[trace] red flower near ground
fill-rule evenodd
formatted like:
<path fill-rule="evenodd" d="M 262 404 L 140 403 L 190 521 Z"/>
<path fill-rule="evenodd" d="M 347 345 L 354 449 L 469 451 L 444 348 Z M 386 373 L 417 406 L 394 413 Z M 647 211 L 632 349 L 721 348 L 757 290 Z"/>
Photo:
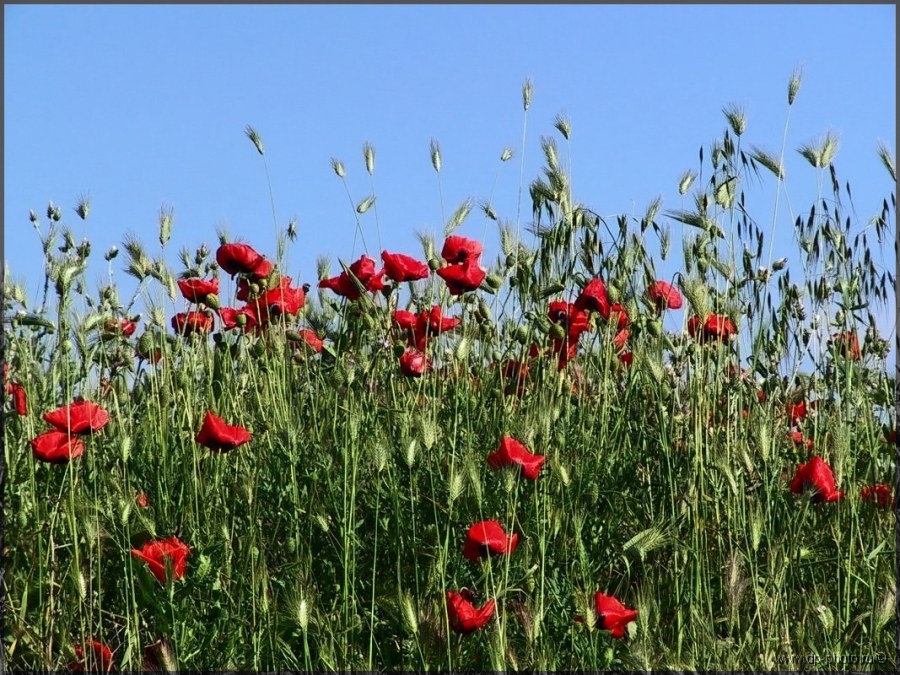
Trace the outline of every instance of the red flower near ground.
<path fill-rule="evenodd" d="M 517 547 L 518 539 L 517 532 L 508 537 L 499 522 L 492 520 L 486 520 L 472 525 L 468 531 L 462 554 L 471 561 L 476 561 L 482 557 L 494 554 L 512 554 Z"/>
<path fill-rule="evenodd" d="M 475 263 L 483 251 L 483 247 L 480 242 L 461 236 L 450 236 L 445 241 L 441 255 L 447 262 L 463 264 L 470 262 Z"/>
<path fill-rule="evenodd" d="M 829 342 L 832 346 L 836 347 L 839 353 L 846 358 L 852 360 L 859 360 L 861 356 L 859 341 L 857 336 L 854 332 L 835 333 Z"/>
<path fill-rule="evenodd" d="M 891 486 L 882 483 L 879 483 L 864 487 L 861 489 L 861 497 L 863 501 L 873 503 L 879 508 L 891 508 L 893 501 L 892 491 Z"/>
<path fill-rule="evenodd" d="M 108 671 L 113 669 L 114 665 L 112 652 L 106 644 L 95 640 L 85 640 L 83 645 L 78 645 L 74 646 L 75 655 L 77 660 L 68 664 L 68 670 L 73 672 L 94 671 Z"/>
<path fill-rule="evenodd" d="M 431 370 L 431 363 L 429 358 L 422 352 L 413 348 L 407 348 L 399 359 L 400 363 L 401 372 L 408 377 L 418 377 Z"/>
<path fill-rule="evenodd" d="M 620 360 L 624 365 L 629 366 L 633 363 L 633 353 L 629 351 L 630 352 L 625 352 L 618 356 Z"/>
<path fill-rule="evenodd" d="M 594 597 L 599 628 L 609 630 L 613 638 L 619 639 L 624 636 L 627 624 L 637 619 L 638 611 L 626 608 L 620 601 L 613 596 L 597 592 Z"/>
<path fill-rule="evenodd" d="M 669 309 L 677 309 L 681 308 L 683 303 L 681 295 L 677 289 L 666 281 L 656 281 L 647 288 L 647 295 L 651 302 L 660 310 Z"/>
<path fill-rule="evenodd" d="M 167 583 L 167 560 L 171 560 L 173 580 L 178 580 L 184 577 L 187 564 L 187 558 L 192 550 L 175 536 L 167 539 L 148 542 L 140 549 L 131 549 L 132 555 L 145 561 L 148 565 L 151 573 L 162 583 Z"/>
<path fill-rule="evenodd" d="M 230 451 L 250 441 L 252 437 L 248 430 L 240 426 L 231 426 L 215 415 L 211 411 L 207 410 L 202 426 L 196 437 L 196 442 L 216 452 L 225 452 Z"/>
<path fill-rule="evenodd" d="M 700 342 L 703 343 L 711 341 L 724 340 L 728 339 L 737 332 L 736 326 L 730 318 L 723 315 L 709 314 L 705 321 L 701 322 L 700 318 L 696 316 L 692 317 L 688 322 L 687 326 L 689 334 Z"/>
<path fill-rule="evenodd" d="M 178 279 L 177 284 L 184 298 L 191 302 L 198 303 L 205 302 L 206 295 L 217 295 L 219 291 L 219 281 L 217 276 L 216 278 L 206 280 L 195 278 Z"/>
<path fill-rule="evenodd" d="M 605 285 L 601 279 L 593 279 L 584 288 L 577 298 L 574 304 L 577 309 L 598 312 L 604 319 L 608 319 L 610 315 L 610 305 Z"/>
<path fill-rule="evenodd" d="M 613 339 L 613 343 L 616 348 L 620 350 L 624 349 L 630 336 L 630 331 L 627 329 L 622 329 L 615 335 Z"/>
<path fill-rule="evenodd" d="M 523 476 L 531 480 L 536 480 L 547 457 L 533 454 L 519 441 L 509 436 L 503 436 L 498 450 L 488 455 L 487 460 L 489 466 L 494 469 L 499 469 L 505 466 L 518 465 Z"/>
<path fill-rule="evenodd" d="M 438 269 L 437 273 L 446 283 L 449 291 L 451 295 L 457 296 L 463 293 L 477 289 L 485 279 L 486 275 L 486 271 L 479 266 L 476 261 L 471 260 L 463 264 L 452 264 Z"/>
<path fill-rule="evenodd" d="M 549 304 L 548 315 L 551 321 L 556 324 L 563 326 L 566 330 L 570 341 L 577 341 L 583 333 L 590 329 L 590 323 L 589 318 L 586 312 L 577 308 L 574 304 L 563 301 L 554 301 Z"/>
<path fill-rule="evenodd" d="M 34 456 L 37 460 L 55 464 L 62 464 L 78 457 L 84 452 L 84 446 L 81 439 L 64 431 L 48 431 L 38 436 L 31 441 Z"/>
<path fill-rule="evenodd" d="M 394 319 L 397 325 L 408 330 L 408 344 L 421 351 L 425 349 L 428 339 L 455 328 L 460 324 L 460 319 L 453 317 L 444 317 L 440 306 L 435 305 L 429 310 L 422 311 L 417 315 L 402 310 L 394 312 Z"/>
<path fill-rule="evenodd" d="M 13 382 L 6 385 L 6 393 L 11 395 L 13 400 L 14 406 L 17 414 L 21 416 L 27 415 L 27 397 L 25 389 L 21 384 Z"/>
<path fill-rule="evenodd" d="M 104 427 L 109 421 L 109 414 L 101 407 L 90 401 L 77 401 L 44 414 L 43 419 L 60 431 L 66 431 L 72 434 L 86 434 L 98 431 Z"/>
<path fill-rule="evenodd" d="M 381 254 L 384 265 L 384 270 L 387 277 L 396 282 L 402 282 L 413 281 L 427 278 L 429 274 L 429 269 L 427 265 L 409 256 L 402 254 L 392 254 L 385 250 Z"/>
<path fill-rule="evenodd" d="M 800 401 L 796 403 L 788 402 L 786 406 L 786 410 L 792 424 L 796 424 L 806 418 L 807 414 L 807 407 L 805 401 Z"/>
<path fill-rule="evenodd" d="M 788 433 L 788 439 L 796 446 L 805 446 L 808 450 L 813 448 L 813 439 L 804 439 L 803 435 L 797 430 L 794 430 Z"/>
<path fill-rule="evenodd" d="M 629 317 L 625 308 L 620 303 L 614 303 L 610 308 L 610 321 L 616 322 L 618 330 L 622 330 L 628 325 Z"/>
<path fill-rule="evenodd" d="M 175 332 L 182 335 L 199 334 L 209 333 L 214 327 L 213 314 L 206 312 L 193 311 L 184 313 L 178 313 L 173 316 L 171 322 L 172 327 Z"/>
<path fill-rule="evenodd" d="M 836 490 L 835 480 L 831 468 L 820 457 L 815 456 L 807 463 L 799 466 L 795 475 L 790 484 L 790 491 L 795 494 L 800 494 L 808 489 L 814 491 L 813 502 L 830 501 L 837 501 L 843 498 L 844 493 Z"/>
<path fill-rule="evenodd" d="M 448 617 L 451 629 L 458 634 L 466 635 L 483 628 L 493 616 L 496 601 L 489 599 L 481 609 L 476 609 L 472 604 L 473 596 L 470 591 L 464 590 L 459 593 L 451 591 L 447 593 L 447 603 Z"/>
<path fill-rule="evenodd" d="M 312 329 L 301 329 L 298 333 L 303 340 L 314 352 L 318 353 L 322 352 L 323 342 Z"/>
<path fill-rule="evenodd" d="M 375 272 L 375 261 L 364 254 L 360 259 L 349 266 L 350 273 L 355 277 L 364 288 L 370 292 L 376 292 L 384 287 L 382 278 L 385 271 Z M 319 287 L 329 289 L 351 301 L 360 298 L 361 292 L 348 272 L 343 272 L 339 275 L 328 279 L 324 279 L 319 282 Z"/>
<path fill-rule="evenodd" d="M 232 276 L 241 273 L 257 279 L 261 279 L 269 275 L 273 269 L 273 265 L 249 245 L 240 243 L 221 244 L 216 253 L 216 260 L 220 267 Z"/>

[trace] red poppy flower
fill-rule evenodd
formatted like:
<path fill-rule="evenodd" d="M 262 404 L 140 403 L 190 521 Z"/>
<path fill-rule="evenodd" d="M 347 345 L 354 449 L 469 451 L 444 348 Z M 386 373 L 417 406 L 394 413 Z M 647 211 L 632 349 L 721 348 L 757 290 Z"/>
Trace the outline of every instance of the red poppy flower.
<path fill-rule="evenodd" d="M 55 464 L 62 464 L 78 457 L 84 452 L 84 446 L 81 439 L 64 431 L 48 431 L 38 436 L 31 441 L 34 456 L 37 460 Z"/>
<path fill-rule="evenodd" d="M 593 279 L 586 285 L 577 298 L 574 304 L 577 309 L 598 312 L 604 319 L 608 319 L 610 315 L 610 305 L 605 285 L 601 279 Z"/>
<path fill-rule="evenodd" d="M 213 314 L 206 312 L 193 311 L 184 313 L 178 313 L 173 316 L 171 323 L 173 330 L 180 335 L 189 335 L 197 333 L 208 333 L 214 328 Z"/>
<path fill-rule="evenodd" d="M 445 241 L 441 255 L 448 263 L 458 263 L 463 264 L 469 262 L 476 263 L 483 250 L 483 246 L 480 242 L 461 236 L 450 236 Z"/>
<path fill-rule="evenodd" d="M 114 335 L 120 334 L 129 337 L 135 332 L 137 327 L 136 323 L 126 318 L 108 320 L 104 325 L 103 329 L 107 334 Z"/>
<path fill-rule="evenodd" d="M 830 501 L 837 501 L 843 498 L 844 493 L 836 490 L 835 480 L 831 468 L 819 456 L 815 456 L 807 463 L 799 466 L 795 475 L 790 484 L 790 491 L 795 494 L 800 494 L 809 489 L 814 491 L 813 502 Z"/>
<path fill-rule="evenodd" d="M 198 303 L 205 302 L 206 295 L 217 295 L 219 292 L 219 281 L 217 276 L 216 278 L 206 280 L 195 278 L 178 279 L 177 284 L 184 298 L 191 302 Z"/>
<path fill-rule="evenodd" d="M 395 310 L 392 316 L 394 321 L 397 326 L 403 329 L 413 329 L 415 326 L 417 318 L 416 314 L 412 312 L 404 310 Z"/>
<path fill-rule="evenodd" d="M 350 273 L 360 282 L 364 288 L 370 292 L 376 292 L 384 287 L 382 278 L 385 271 L 375 272 L 375 261 L 364 254 L 355 262 L 349 266 Z M 351 300 L 359 299 L 361 293 L 348 272 L 342 272 L 339 276 L 319 281 L 319 287 L 330 289 L 336 293 Z"/>
<path fill-rule="evenodd" d="M 77 660 L 68 664 L 68 670 L 73 672 L 94 671 L 108 671 L 113 669 L 114 665 L 112 650 L 105 644 L 95 640 L 85 640 L 83 645 L 78 645 L 74 646 L 75 655 Z"/>
<path fill-rule="evenodd" d="M 590 329 L 590 323 L 589 318 L 586 312 L 577 308 L 574 304 L 563 301 L 554 301 L 549 304 L 548 315 L 551 321 L 566 328 L 567 334 L 571 342 L 576 342 L 582 334 Z"/>
<path fill-rule="evenodd" d="M 613 596 L 597 592 L 594 597 L 599 628 L 609 630 L 613 638 L 619 639 L 624 636 L 627 624 L 637 619 L 638 611 L 626 608 L 620 601 Z"/>
<path fill-rule="evenodd" d="M 427 339 L 456 328 L 460 323 L 460 319 L 453 317 L 444 317 L 440 306 L 435 305 L 429 310 L 424 310 L 417 315 L 413 315 L 413 324 L 409 325 L 409 312 L 404 312 L 398 317 L 398 311 L 394 313 L 395 322 L 402 327 L 411 328 L 409 335 L 409 345 L 421 351 L 425 349 Z"/>
<path fill-rule="evenodd" d="M 166 571 L 166 561 L 171 560 L 173 580 L 178 580 L 184 577 L 187 564 L 187 558 L 192 550 L 175 536 L 167 539 L 148 542 L 140 549 L 131 549 L 132 555 L 145 561 L 148 565 L 151 573 L 162 583 L 166 583 L 167 579 Z"/>
<path fill-rule="evenodd" d="M 622 329 L 614 336 L 613 341 L 614 346 L 619 350 L 624 349 L 630 336 L 630 331 L 627 329 Z"/>
<path fill-rule="evenodd" d="M 493 554 L 512 554 L 517 547 L 518 539 L 517 532 L 508 537 L 499 522 L 492 520 L 486 520 L 472 525 L 468 531 L 462 555 L 473 562 L 484 556 L 489 556 Z"/>
<path fill-rule="evenodd" d="M 305 343 L 306 344 L 317 353 L 322 352 L 323 342 L 312 329 L 301 329 L 298 333 Z"/>
<path fill-rule="evenodd" d="M 800 401 L 796 403 L 788 402 L 786 406 L 787 413 L 790 418 L 792 424 L 796 424 L 806 418 L 807 414 L 807 407 L 805 401 Z"/>
<path fill-rule="evenodd" d="M 625 352 L 618 356 L 620 360 L 624 365 L 629 366 L 633 363 L 633 353 L 629 351 L 630 352 Z"/>
<path fill-rule="evenodd" d="M 418 377 L 431 370 L 431 366 L 430 359 L 422 352 L 413 348 L 407 348 L 400 358 L 400 367 L 403 374 L 409 377 Z"/>
<path fill-rule="evenodd" d="M 879 508 L 891 508 L 893 501 L 891 486 L 881 483 L 868 486 L 862 488 L 861 493 L 862 501 L 874 503 Z"/>
<path fill-rule="evenodd" d="M 296 315 L 305 304 L 305 291 L 301 288 L 291 288 L 290 285 L 292 281 L 291 277 L 281 277 L 277 287 L 268 291 L 255 300 L 250 302 L 243 308 L 244 312 L 254 314 L 257 324 L 264 325 L 268 323 L 272 316 L 289 315 Z"/>
<path fill-rule="evenodd" d="M 21 416 L 27 415 L 27 397 L 25 389 L 21 384 L 14 382 L 6 384 L 6 393 L 12 396 L 14 406 L 17 414 Z"/>
<path fill-rule="evenodd" d="M 897 431 L 896 426 L 895 428 L 885 433 L 885 440 L 892 444 L 897 444 Z"/>
<path fill-rule="evenodd" d="M 437 273 L 446 283 L 449 291 L 451 295 L 457 296 L 463 293 L 477 289 L 485 279 L 486 275 L 486 271 L 479 266 L 476 261 L 471 260 L 463 264 L 452 264 L 438 269 Z"/>
<path fill-rule="evenodd" d="M 149 508 L 149 501 L 146 495 L 143 491 L 139 491 L 135 497 L 135 503 L 141 508 Z"/>
<path fill-rule="evenodd" d="M 273 268 L 273 264 L 247 244 L 237 243 L 222 244 L 217 250 L 216 260 L 220 267 L 232 276 L 239 273 L 245 274 L 256 279 L 261 279 L 269 275 Z"/>
<path fill-rule="evenodd" d="M 452 592 L 447 592 L 447 607 L 450 626 L 453 631 L 459 634 L 466 635 L 483 628 L 493 616 L 495 605 L 494 599 L 489 599 L 481 609 L 475 609 L 471 602 L 473 597 L 470 591 L 464 590 L 460 593 Z"/>
<path fill-rule="evenodd" d="M 258 325 L 256 314 L 247 306 L 240 309 L 225 307 L 218 308 L 218 312 L 222 323 L 223 330 L 230 330 L 236 328 L 241 328 L 246 331 Z"/>
<path fill-rule="evenodd" d="M 616 322 L 618 330 L 622 330 L 628 325 L 629 317 L 625 308 L 620 303 L 614 303 L 610 308 L 610 321 Z"/>
<path fill-rule="evenodd" d="M 731 319 L 723 315 L 710 314 L 705 321 L 701 322 L 700 318 L 696 316 L 692 317 L 688 322 L 687 327 L 690 335 L 702 343 L 720 340 L 727 340 L 737 331 L 736 327 Z"/>
<path fill-rule="evenodd" d="M 207 410 L 202 426 L 196 437 L 196 442 L 216 452 L 225 452 L 230 451 L 250 441 L 252 437 L 248 430 L 240 426 L 231 426 L 225 423 L 222 418 L 216 416 L 211 411 Z"/>
<path fill-rule="evenodd" d="M 677 289 L 666 281 L 656 281 L 647 288 L 647 295 L 650 300 L 658 309 L 663 310 L 667 308 L 672 309 L 677 309 L 681 308 L 683 303 L 681 295 Z"/>
<path fill-rule="evenodd" d="M 384 265 L 385 274 L 394 281 L 399 282 L 413 281 L 427 278 L 429 274 L 429 269 L 427 265 L 409 256 L 402 254 L 392 254 L 385 250 L 381 254 Z"/>
<path fill-rule="evenodd" d="M 813 448 L 813 439 L 804 439 L 803 435 L 797 430 L 794 430 L 788 433 L 788 439 L 796 446 L 805 446 L 808 450 Z"/>
<path fill-rule="evenodd" d="M 90 401 L 77 401 L 44 414 L 43 419 L 60 431 L 66 431 L 72 434 L 84 434 L 96 432 L 103 428 L 109 421 L 109 414 L 101 407 Z"/>
<path fill-rule="evenodd" d="M 518 465 L 523 476 L 531 480 L 536 480 L 547 457 L 531 453 L 520 441 L 508 436 L 503 436 L 498 450 L 488 455 L 487 460 L 489 466 L 494 469 L 499 469 L 505 466 Z"/>
<path fill-rule="evenodd" d="M 832 346 L 836 347 L 839 353 L 846 358 L 852 360 L 859 360 L 861 356 L 859 341 L 857 336 L 854 332 L 835 333 L 829 342 Z"/>

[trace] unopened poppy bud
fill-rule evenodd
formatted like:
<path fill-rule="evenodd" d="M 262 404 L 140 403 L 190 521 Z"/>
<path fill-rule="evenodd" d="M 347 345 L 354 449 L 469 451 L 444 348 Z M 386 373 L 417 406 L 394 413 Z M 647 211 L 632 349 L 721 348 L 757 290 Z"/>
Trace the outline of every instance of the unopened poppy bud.
<path fill-rule="evenodd" d="M 259 283 L 255 282 L 251 282 L 249 285 L 249 291 L 252 296 L 258 296 L 262 289 Z"/>
<path fill-rule="evenodd" d="M 479 304 L 478 312 L 482 319 L 489 322 L 492 318 L 492 314 L 490 308 L 487 303 L 482 300 Z"/>
<path fill-rule="evenodd" d="M 512 254 L 507 255 L 505 261 L 506 267 L 509 269 L 514 268 L 517 263 L 517 257 L 514 253 L 510 253 Z"/>
<path fill-rule="evenodd" d="M 615 285 L 610 285 L 607 290 L 608 299 L 612 303 L 616 303 L 620 302 L 621 298 L 621 293 L 619 288 Z"/>
<path fill-rule="evenodd" d="M 218 310 L 220 306 L 218 295 L 210 293 L 205 296 L 204 301 L 207 306 L 214 310 Z"/>
<path fill-rule="evenodd" d="M 248 319 L 247 314 L 241 313 L 237 315 L 236 320 L 237 325 L 242 327 L 247 325 Z"/>
<path fill-rule="evenodd" d="M 557 339 L 564 339 L 566 336 L 566 332 L 565 328 L 561 325 L 557 324 L 553 324 L 550 328 L 549 333 L 551 336 Z"/>
<path fill-rule="evenodd" d="M 431 271 L 436 271 L 442 266 L 439 260 L 435 258 L 428 258 L 428 265 Z"/>
<path fill-rule="evenodd" d="M 658 320 L 652 320 L 647 323 L 646 328 L 648 332 L 655 337 L 659 337 L 662 332 L 662 323 Z"/>
<path fill-rule="evenodd" d="M 487 287 L 495 291 L 499 289 L 502 285 L 503 281 L 502 277 L 496 274 L 488 274 L 486 277 L 486 281 Z"/>
<path fill-rule="evenodd" d="M 258 358 L 262 356 L 265 352 L 265 348 L 261 340 L 259 340 L 254 343 L 250 349 L 250 354 L 254 357 Z"/>
<path fill-rule="evenodd" d="M 542 299 L 548 298 L 566 289 L 563 284 L 557 282 L 549 285 L 541 292 L 539 297 Z"/>
<path fill-rule="evenodd" d="M 405 351 L 405 347 L 402 345 L 395 345 L 393 349 L 393 353 L 395 357 L 395 358 L 399 358 L 403 355 Z"/>
<path fill-rule="evenodd" d="M 523 326 L 519 326 L 516 330 L 514 335 L 517 342 L 524 345 L 528 341 L 528 337 L 529 337 L 527 328 Z"/>

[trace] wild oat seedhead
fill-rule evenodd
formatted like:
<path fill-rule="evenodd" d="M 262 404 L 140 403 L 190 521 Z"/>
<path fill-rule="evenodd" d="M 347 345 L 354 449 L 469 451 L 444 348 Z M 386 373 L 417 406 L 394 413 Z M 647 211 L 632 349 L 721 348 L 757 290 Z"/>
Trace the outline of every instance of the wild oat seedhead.
<path fill-rule="evenodd" d="M 805 144 L 800 146 L 797 151 L 815 168 L 825 168 L 830 166 L 837 151 L 839 142 L 837 137 L 835 137 L 830 130 L 819 145 Z"/>
<path fill-rule="evenodd" d="M 739 137 L 746 131 L 746 117 L 742 108 L 738 104 L 732 103 L 722 109 L 722 110 L 734 133 Z"/>
<path fill-rule="evenodd" d="M 91 207 L 90 198 L 89 194 L 80 196 L 78 205 L 75 207 L 75 211 L 79 216 L 82 220 L 86 220 L 90 212 Z"/>
<path fill-rule="evenodd" d="M 174 218 L 174 208 L 164 205 L 160 208 L 159 215 L 159 238 L 160 244 L 164 246 L 170 240 Z"/>
<path fill-rule="evenodd" d="M 772 155 L 757 146 L 752 145 L 750 149 L 750 155 L 752 159 L 766 168 L 774 174 L 778 178 L 783 180 L 785 176 L 784 169 L 780 162 Z"/>
<path fill-rule="evenodd" d="M 345 169 L 343 163 L 339 160 L 335 158 L 331 158 L 331 165 L 334 172 L 338 177 L 344 179 L 346 174 Z"/>
<path fill-rule="evenodd" d="M 697 178 L 697 174 L 692 170 L 687 170 L 682 175 L 679 181 L 678 188 L 680 195 L 685 195 L 688 191 L 696 178 Z"/>
<path fill-rule="evenodd" d="M 117 257 L 119 250 L 114 244 L 104 255 L 104 259 L 108 262 Z"/>
<path fill-rule="evenodd" d="M 558 151 L 555 139 L 550 137 L 542 136 L 540 140 L 542 148 L 544 152 L 547 163 L 551 171 L 555 173 L 559 171 L 558 155 Z"/>
<path fill-rule="evenodd" d="M 889 146 L 883 141 L 879 141 L 878 152 L 879 157 L 893 180 L 896 182 L 895 165 L 894 157 Z"/>
<path fill-rule="evenodd" d="M 497 221 L 498 217 L 491 204 L 487 202 L 482 202 L 481 207 L 486 216 L 492 220 Z"/>
<path fill-rule="evenodd" d="M 376 197 L 377 196 L 373 195 L 368 196 L 359 203 L 356 208 L 357 213 L 362 214 L 366 213 L 376 201 Z"/>
<path fill-rule="evenodd" d="M 297 229 L 298 225 L 296 219 L 291 219 L 287 225 L 286 232 L 288 239 L 292 242 L 296 241 L 297 235 Z"/>
<path fill-rule="evenodd" d="M 433 167 L 436 172 L 440 173 L 441 169 L 441 154 L 439 142 L 436 139 L 432 138 L 430 142 L 430 154 Z"/>
<path fill-rule="evenodd" d="M 245 133 L 247 136 L 253 143 L 257 150 L 260 155 L 264 155 L 264 148 L 262 140 L 258 133 L 251 125 L 247 125 L 245 129 Z"/>
<path fill-rule="evenodd" d="M 58 222 L 61 218 L 62 213 L 60 208 L 51 201 L 50 201 L 47 208 L 47 217 L 53 221 Z"/>
<path fill-rule="evenodd" d="M 448 237 L 462 224 L 469 214 L 473 206 L 473 201 L 471 198 L 467 198 L 460 204 L 451 216 L 444 228 L 444 236 Z"/>
<path fill-rule="evenodd" d="M 363 153 L 367 172 L 372 176 L 374 172 L 375 156 L 375 149 L 368 141 L 363 144 Z"/>
<path fill-rule="evenodd" d="M 788 92 L 788 103 L 790 107 L 792 105 L 800 88 L 803 75 L 802 68 L 797 67 L 793 72 L 789 81 Z"/>
<path fill-rule="evenodd" d="M 570 140 L 571 126 L 570 121 L 566 115 L 558 114 L 554 121 L 554 126 L 563 136 L 566 140 Z"/>
<path fill-rule="evenodd" d="M 524 83 L 522 89 L 523 109 L 527 112 L 530 107 L 532 101 L 533 87 L 533 83 L 531 79 L 527 78 Z"/>
<path fill-rule="evenodd" d="M 503 149 L 500 158 L 503 163 L 509 160 L 514 156 L 514 151 L 508 147 Z"/>

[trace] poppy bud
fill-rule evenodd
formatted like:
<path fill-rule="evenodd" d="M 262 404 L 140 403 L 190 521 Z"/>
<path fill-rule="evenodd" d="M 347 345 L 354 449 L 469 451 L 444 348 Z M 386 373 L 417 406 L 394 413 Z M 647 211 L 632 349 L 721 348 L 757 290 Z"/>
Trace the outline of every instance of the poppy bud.
<path fill-rule="evenodd" d="M 527 328 L 523 326 L 519 326 L 516 330 L 514 335 L 517 342 L 524 345 L 528 340 L 528 332 Z"/>
<path fill-rule="evenodd" d="M 566 337 L 566 330 L 562 325 L 558 324 L 553 324 L 549 329 L 549 334 L 554 338 L 561 340 Z"/>
<path fill-rule="evenodd" d="M 512 268 L 516 266 L 517 262 L 517 256 L 511 253 L 506 257 L 505 262 L 507 269 Z"/>
<path fill-rule="evenodd" d="M 253 282 L 249 284 L 250 295 L 256 296 L 260 293 L 262 289 L 259 283 Z"/>
<path fill-rule="evenodd" d="M 235 319 L 238 326 L 243 327 L 247 325 L 248 319 L 247 315 L 244 312 L 237 314 L 236 319 Z"/>
<path fill-rule="evenodd" d="M 428 265 L 431 271 L 435 271 L 441 267 L 441 264 L 439 260 L 435 258 L 430 258 L 428 261 Z"/>
<path fill-rule="evenodd" d="M 609 299 L 611 303 L 616 303 L 620 302 L 621 296 L 620 288 L 614 283 L 609 286 L 607 290 L 607 294 Z"/>
<path fill-rule="evenodd" d="M 652 320 L 647 323 L 646 328 L 649 334 L 653 335 L 655 337 L 659 337 L 662 332 L 662 323 L 658 320 Z"/>
<path fill-rule="evenodd" d="M 494 291 L 498 290 L 502 286 L 503 280 L 501 276 L 494 274 L 489 274 L 486 278 L 486 283 L 487 287 Z"/>
<path fill-rule="evenodd" d="M 218 310 L 220 306 L 218 295 L 210 293 L 206 295 L 204 299 L 205 304 L 209 307 L 214 310 Z"/>
<path fill-rule="evenodd" d="M 489 322 L 492 318 L 491 310 L 487 303 L 482 300 L 479 304 L 478 311 L 479 314 L 483 320 Z"/>

